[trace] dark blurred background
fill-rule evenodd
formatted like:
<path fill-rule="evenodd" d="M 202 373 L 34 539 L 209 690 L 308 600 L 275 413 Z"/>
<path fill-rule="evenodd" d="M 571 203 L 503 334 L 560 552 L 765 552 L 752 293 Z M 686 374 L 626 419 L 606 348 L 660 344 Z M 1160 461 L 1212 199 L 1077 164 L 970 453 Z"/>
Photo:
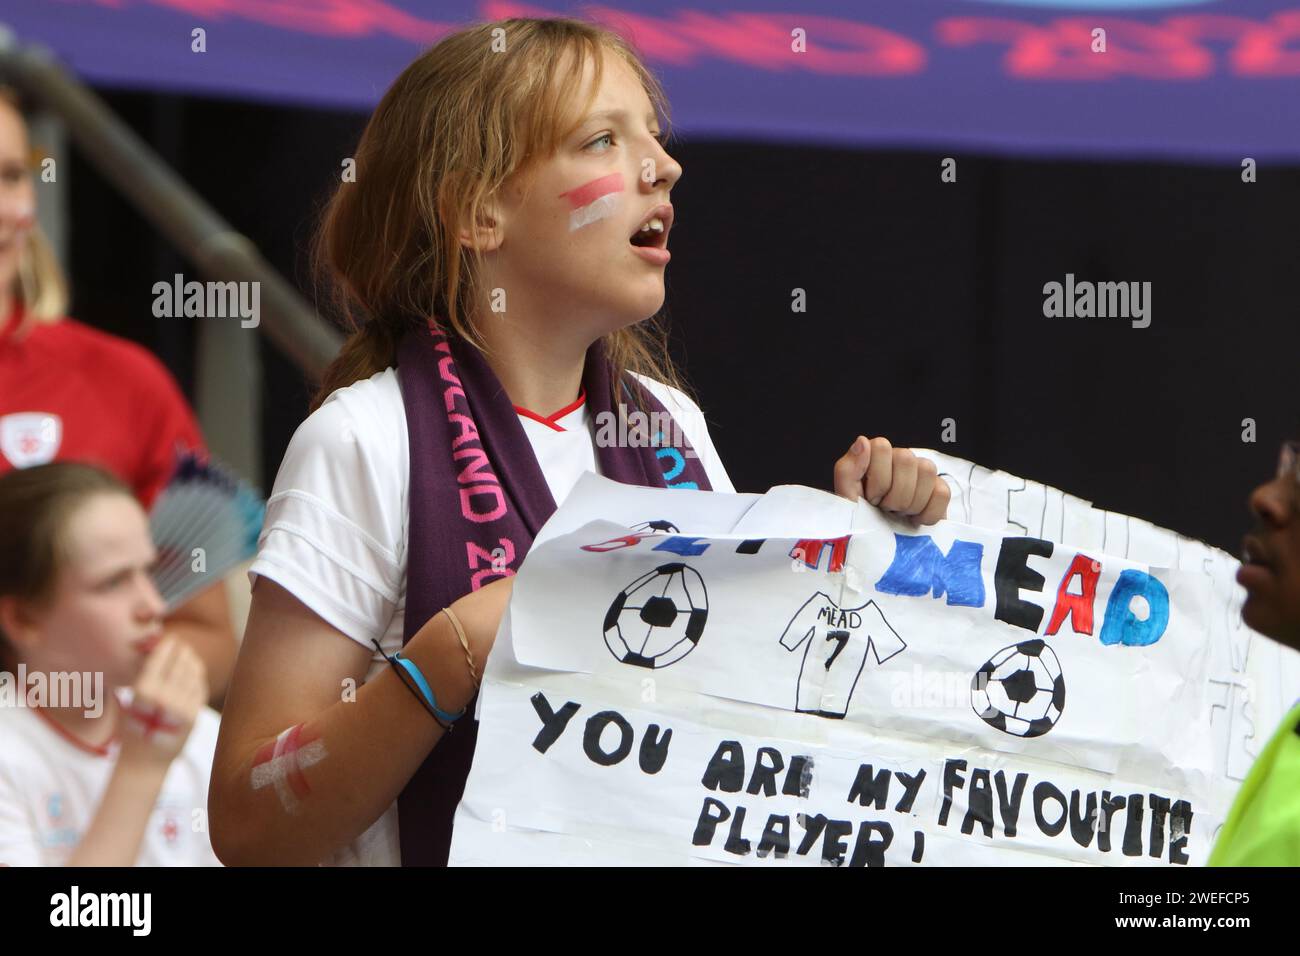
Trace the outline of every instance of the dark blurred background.
<path fill-rule="evenodd" d="M 666 309 L 674 331 L 674 352 L 709 420 L 715 443 L 739 491 L 759 491 L 783 482 L 829 488 L 832 464 L 858 433 L 886 436 L 897 444 L 932 447 L 1059 487 L 1105 508 L 1133 514 L 1235 552 L 1249 520 L 1244 504 L 1248 491 L 1274 469 L 1278 442 L 1297 432 L 1296 361 L 1300 354 L 1300 168 L 1260 166 L 1257 183 L 1242 183 L 1240 166 L 1003 159 L 960 153 L 874 151 L 680 139 L 671 149 L 686 171 L 673 196 L 676 209 Z M 318 213 L 364 125 L 365 115 L 166 95 L 107 92 L 107 102 L 275 265 L 313 299 L 308 250 Z M 157 278 L 191 270 L 74 151 L 70 262 L 74 316 L 154 348 L 193 398 L 194 324 L 152 317 L 152 287 Z M 1137 330 L 1125 319 L 1044 318 L 1042 286 L 1070 272 L 1079 280 L 1152 282 L 1152 325 Z M 287 441 L 306 413 L 310 390 L 301 373 L 264 340 L 263 488 L 269 490 Z M 942 157 L 957 159 L 957 183 L 940 182 Z M 807 312 L 790 311 L 794 288 L 806 290 Z M 1243 418 L 1256 421 L 1255 443 L 1242 442 Z M 940 441 L 946 418 L 956 421 L 956 442 Z"/>

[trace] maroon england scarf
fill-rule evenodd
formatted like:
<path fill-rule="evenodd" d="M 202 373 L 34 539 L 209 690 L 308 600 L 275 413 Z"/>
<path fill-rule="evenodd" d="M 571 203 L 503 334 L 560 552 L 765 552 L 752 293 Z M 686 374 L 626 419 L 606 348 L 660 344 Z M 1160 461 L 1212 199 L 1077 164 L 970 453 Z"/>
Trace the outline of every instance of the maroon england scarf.
<path fill-rule="evenodd" d="M 408 331 L 398 349 L 398 376 L 406 412 L 410 457 L 408 564 L 403 644 L 445 606 L 496 578 L 515 573 L 543 524 L 557 507 L 513 405 L 492 368 L 474 346 L 453 340 L 431 323 Z M 401 858 L 403 866 L 446 866 L 449 854 L 453 816 L 463 794 L 476 739 L 475 702 L 471 700 L 466 713 L 437 744 L 398 797 Z M 684 449 L 640 443 L 640 447 L 595 447 L 599 469 L 605 477 L 636 486 L 712 489 L 701 462 Z M 596 422 L 618 421 L 618 415 L 633 409 L 668 415 L 661 403 L 630 374 L 624 374 L 619 412 L 612 409 L 611 366 L 602 340 L 588 350 L 583 376 L 588 411 Z M 492 570 L 495 550 L 508 568 L 504 573 Z M 674 422 L 668 437 L 681 433 Z"/>

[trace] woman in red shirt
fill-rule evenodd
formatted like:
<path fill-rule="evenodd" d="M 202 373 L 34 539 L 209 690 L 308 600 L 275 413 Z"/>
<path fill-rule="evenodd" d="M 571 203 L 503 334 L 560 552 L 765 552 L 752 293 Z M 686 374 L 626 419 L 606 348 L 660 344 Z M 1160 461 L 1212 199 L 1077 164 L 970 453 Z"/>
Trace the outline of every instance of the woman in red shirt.
<path fill-rule="evenodd" d="M 124 481 L 147 510 L 170 478 L 178 450 L 205 448 L 199 428 L 175 381 L 154 355 L 137 345 L 66 318 L 67 291 L 57 260 L 36 223 L 36 184 L 33 157 L 25 120 L 15 93 L 0 86 L 0 473 L 64 459 L 98 464 Z M 216 585 L 192 599 L 167 619 L 168 630 L 189 642 L 205 661 L 213 701 L 223 697 L 236 650 L 224 586 Z"/>

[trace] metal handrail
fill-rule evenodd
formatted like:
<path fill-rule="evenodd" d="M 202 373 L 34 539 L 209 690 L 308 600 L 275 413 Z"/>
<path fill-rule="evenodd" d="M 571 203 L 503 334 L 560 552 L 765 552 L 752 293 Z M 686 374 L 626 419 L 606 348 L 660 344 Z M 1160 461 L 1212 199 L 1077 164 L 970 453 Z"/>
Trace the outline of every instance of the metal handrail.
<path fill-rule="evenodd" d="M 13 32 L 0 24 L 0 75 L 42 108 L 61 118 L 85 157 L 204 275 L 220 281 L 260 282 L 261 323 L 270 341 L 305 373 L 318 380 L 341 346 L 342 336 L 321 319 L 291 284 L 264 260 L 252 242 L 229 225 L 146 144 L 127 127 L 96 94 L 62 68 L 50 52 L 39 46 L 20 46 Z"/>

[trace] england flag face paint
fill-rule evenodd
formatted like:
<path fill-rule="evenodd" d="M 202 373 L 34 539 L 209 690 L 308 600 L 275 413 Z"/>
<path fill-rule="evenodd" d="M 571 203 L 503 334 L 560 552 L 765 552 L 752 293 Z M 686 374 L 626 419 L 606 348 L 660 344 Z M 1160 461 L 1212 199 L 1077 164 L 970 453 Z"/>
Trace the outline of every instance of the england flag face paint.
<path fill-rule="evenodd" d="M 145 707 L 134 702 L 123 708 L 124 712 L 129 719 L 140 728 L 146 739 L 151 739 L 156 733 L 174 734 L 183 729 L 182 725 L 167 719 L 169 715 L 160 707 Z"/>
<path fill-rule="evenodd" d="M 295 813 L 302 799 L 310 793 L 310 787 L 302 770 L 322 761 L 328 755 L 322 740 L 307 735 L 301 724 L 284 730 L 275 741 L 262 746 L 254 757 L 251 778 L 252 789 L 258 790 L 268 786 L 273 786 L 286 812 Z"/>
<path fill-rule="evenodd" d="M 620 208 L 624 186 L 622 173 L 616 172 L 586 183 L 560 195 L 569 202 L 570 209 L 569 228 L 571 232 L 597 221 L 610 217 Z"/>

